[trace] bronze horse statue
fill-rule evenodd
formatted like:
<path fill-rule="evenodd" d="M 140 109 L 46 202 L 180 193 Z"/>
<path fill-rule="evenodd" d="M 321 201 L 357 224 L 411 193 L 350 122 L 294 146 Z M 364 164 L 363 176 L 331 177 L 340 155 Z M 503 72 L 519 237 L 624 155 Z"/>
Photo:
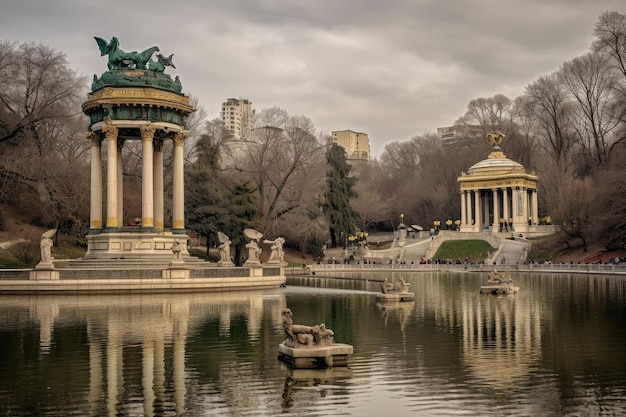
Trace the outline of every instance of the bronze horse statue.
<path fill-rule="evenodd" d="M 146 66 L 151 57 L 154 52 L 159 51 L 158 47 L 154 46 L 142 52 L 125 52 L 119 48 L 119 40 L 114 35 L 110 42 L 98 37 L 94 37 L 98 45 L 101 52 L 101 56 L 108 55 L 108 66 L 109 70 L 118 69 L 136 69 L 147 70 Z"/>
<path fill-rule="evenodd" d="M 159 72 L 164 72 L 165 68 L 169 66 L 176 68 L 173 62 L 173 53 L 168 57 L 166 57 L 161 54 L 156 54 L 157 61 L 148 61 L 148 69 L 152 71 Z"/>

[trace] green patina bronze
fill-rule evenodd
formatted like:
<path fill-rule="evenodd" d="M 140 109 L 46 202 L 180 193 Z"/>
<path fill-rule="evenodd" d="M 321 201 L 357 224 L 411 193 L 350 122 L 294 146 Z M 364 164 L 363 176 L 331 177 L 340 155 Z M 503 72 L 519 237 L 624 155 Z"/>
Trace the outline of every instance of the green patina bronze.
<path fill-rule="evenodd" d="M 92 91 L 109 86 L 133 86 L 144 87 L 149 86 L 178 93 L 183 89 L 178 76 L 173 80 L 170 75 L 164 73 L 167 66 L 175 68 L 172 60 L 173 54 L 166 57 L 160 54 L 156 54 L 156 61 L 151 60 L 153 54 L 159 51 L 158 47 L 154 46 L 141 52 L 126 52 L 119 48 L 119 41 L 114 35 L 110 42 L 98 37 L 94 37 L 99 47 L 102 56 L 108 55 L 108 70 L 99 77 L 94 75 L 92 86 Z"/>
<path fill-rule="evenodd" d="M 90 118 L 90 124 L 94 124 L 104 120 L 106 116 L 114 120 L 148 120 L 154 122 L 168 122 L 180 125 L 184 125 L 184 114 L 178 110 L 170 108 L 150 107 L 138 105 L 104 105 L 90 111 L 88 114 Z"/>

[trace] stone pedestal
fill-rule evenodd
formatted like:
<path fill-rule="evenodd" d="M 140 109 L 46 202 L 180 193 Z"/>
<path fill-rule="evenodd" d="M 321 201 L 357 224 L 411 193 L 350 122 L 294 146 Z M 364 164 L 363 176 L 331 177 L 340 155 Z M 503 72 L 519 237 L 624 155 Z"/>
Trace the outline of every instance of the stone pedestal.
<path fill-rule="evenodd" d="M 300 369 L 313 369 L 335 367 L 345 367 L 348 363 L 348 356 L 353 353 L 353 345 L 334 343 L 328 346 L 301 347 L 293 348 L 281 343 L 278 350 L 279 352 L 278 359 L 288 364 L 291 368 Z"/>
<path fill-rule="evenodd" d="M 162 277 L 165 279 L 186 279 L 190 278 L 190 271 L 184 267 L 184 262 L 180 263 L 175 263 L 171 263 L 169 268 L 162 271 Z"/>
<path fill-rule="evenodd" d="M 34 268 L 36 270 L 30 271 L 29 278 L 31 280 L 59 280 L 60 275 L 58 271 L 54 270 L 52 264 L 50 263 L 51 267 L 42 266 L 42 264 L 49 264 L 47 263 L 40 263 Z"/>
<path fill-rule="evenodd" d="M 249 266 L 250 276 L 251 277 L 262 277 L 263 275 L 263 269 L 261 264 L 260 263 L 251 265 L 246 264 L 245 262 L 244 266 Z"/>
<path fill-rule="evenodd" d="M 383 293 L 377 294 L 377 300 L 385 302 L 402 301 L 412 301 L 414 297 L 414 292 L 403 292 L 401 293 Z"/>

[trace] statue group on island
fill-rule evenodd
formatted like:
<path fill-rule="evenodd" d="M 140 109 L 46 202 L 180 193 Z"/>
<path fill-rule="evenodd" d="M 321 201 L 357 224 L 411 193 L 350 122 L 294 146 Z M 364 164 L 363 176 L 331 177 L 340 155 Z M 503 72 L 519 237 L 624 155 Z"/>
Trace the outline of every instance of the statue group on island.
<path fill-rule="evenodd" d="M 321 346 L 331 346 L 334 341 L 334 332 L 331 330 L 326 328 L 324 323 L 313 326 L 299 325 L 293 323 L 293 312 L 288 308 L 284 308 L 281 313 L 283 320 L 283 326 L 287 339 L 282 343 L 287 346 L 294 348 L 305 347 L 309 348 Z"/>
<path fill-rule="evenodd" d="M 397 283 L 392 283 L 388 282 L 387 278 L 384 278 L 383 282 L 381 282 L 381 290 L 383 294 L 398 293 L 409 293 L 410 284 L 405 280 L 403 276 L 399 276 Z"/>
<path fill-rule="evenodd" d="M 498 273 L 495 269 L 493 271 L 489 272 L 488 277 L 489 278 L 487 284 L 490 285 L 513 285 L 513 281 L 511 277 L 503 274 Z"/>

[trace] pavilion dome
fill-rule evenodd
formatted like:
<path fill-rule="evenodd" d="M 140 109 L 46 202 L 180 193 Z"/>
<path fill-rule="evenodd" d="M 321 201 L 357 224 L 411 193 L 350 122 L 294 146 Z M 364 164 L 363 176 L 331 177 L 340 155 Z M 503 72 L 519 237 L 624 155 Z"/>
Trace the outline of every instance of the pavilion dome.
<path fill-rule="evenodd" d="M 510 159 L 506 158 L 504 154 L 497 148 L 485 159 L 475 164 L 469 168 L 467 172 L 469 175 L 486 174 L 490 175 L 503 173 L 525 173 L 525 169 L 523 165 Z"/>

